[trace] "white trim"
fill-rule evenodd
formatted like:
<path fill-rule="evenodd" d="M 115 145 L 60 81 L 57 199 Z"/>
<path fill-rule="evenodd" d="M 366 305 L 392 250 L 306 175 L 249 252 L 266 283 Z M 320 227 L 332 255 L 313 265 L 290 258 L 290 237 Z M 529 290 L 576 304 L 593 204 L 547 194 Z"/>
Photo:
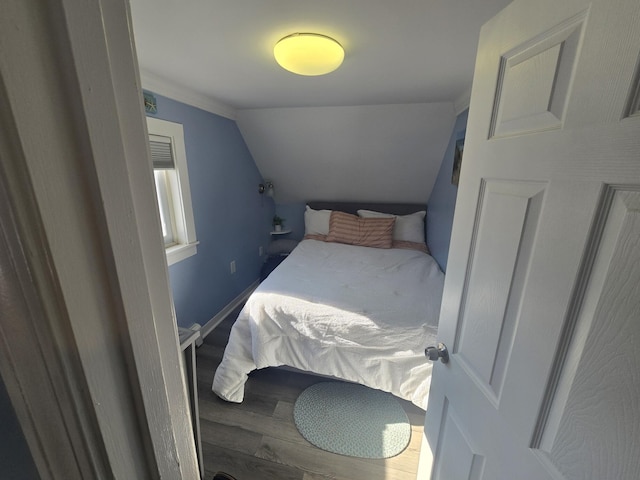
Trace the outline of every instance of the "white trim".
<path fill-rule="evenodd" d="M 189 330 L 196 332 L 197 332 L 198 336 L 197 337 L 195 343 L 197 347 L 201 346 L 203 342 L 201 331 L 202 327 L 199 323 L 193 323 L 189 328 Z"/>
<path fill-rule="evenodd" d="M 203 339 L 235 309 L 245 301 L 246 301 L 260 283 L 260 281 L 256 280 L 246 289 L 228 304 L 205 324 L 201 329 L 201 335 Z"/>
<path fill-rule="evenodd" d="M 3 135 L 0 139 L 0 246 L 0 282 L 3 286 L 3 293 L 0 297 L 0 311 L 9 313 L 0 316 L 0 372 L 41 479 L 65 478 L 70 480 L 92 478 L 92 474 L 107 478 L 113 476 L 99 433 L 93 426 L 91 410 L 84 399 L 73 394 L 87 387 L 78 369 L 77 350 L 72 342 L 65 341 L 65 327 L 68 323 L 59 294 L 54 285 L 56 280 L 44 248 L 46 244 L 36 210 L 37 206 L 31 186 L 24 183 L 26 162 L 22 152 Z M 14 126 L 12 121 L 5 117 L 0 119 L 0 131 L 12 131 Z M 46 353 L 56 351 L 60 340 L 63 346 L 59 355 L 51 356 Z M 5 104 L 6 99 L 0 90 L 0 103 Z M 13 442 L 10 434 L 3 442 Z M 27 230 L 26 234 L 20 235 L 19 230 Z"/>
<path fill-rule="evenodd" d="M 419 457 L 418 471 L 415 479 L 427 479 L 431 478 L 432 468 L 433 470 L 434 452 L 428 438 L 427 439 L 426 423 L 423 431 Z"/>
<path fill-rule="evenodd" d="M 221 102 L 209 96 L 195 92 L 187 87 L 165 79 L 157 75 L 141 69 L 140 72 L 143 88 L 149 91 L 195 107 L 206 111 L 235 121 L 237 118 L 237 109 Z"/>
<path fill-rule="evenodd" d="M 198 241 L 190 244 L 175 245 L 165 249 L 167 263 L 169 266 L 179 262 L 196 254 L 197 250 Z"/>
<path fill-rule="evenodd" d="M 467 109 L 468 109 L 470 105 L 471 93 L 471 87 L 463 93 L 454 101 L 454 107 L 456 115 L 459 115 Z"/>
<path fill-rule="evenodd" d="M 163 239 L 165 246 L 176 245 L 176 229 L 174 215 L 174 210 L 172 207 L 172 200 L 169 189 L 167 176 L 165 170 L 158 169 L 154 169 L 155 185 L 158 203 L 158 207 L 161 220 Z"/>
<path fill-rule="evenodd" d="M 47 12 L 36 2 L 5 1 L 0 19 L 0 84 L 0 127 L 5 134 L 0 139 L 0 183 L 6 188 L 8 199 L 0 210 L 0 224 L 21 244 L 12 241 L 21 293 L 15 283 L 8 302 L 22 301 L 32 314 L 0 317 L 1 338 L 10 338 L 10 349 L 1 344 L 0 367 L 11 376 L 7 389 L 42 478 L 145 478 L 196 479 L 199 472 L 183 370 L 153 187 L 153 179 L 131 25 L 128 0 L 49 0 Z M 4 248 L 0 259 L 2 276 L 11 274 Z M 27 361 L 17 361 L 18 348 L 31 356 Z M 45 414 L 63 424 L 58 428 Z M 9 208 L 14 227 L 7 221 Z M 41 383 L 45 371 L 50 378 Z M 36 336 L 28 341 L 27 331 Z"/>
<path fill-rule="evenodd" d="M 169 205 L 172 210 L 171 219 L 174 227 L 172 237 L 177 245 L 165 249 L 168 264 L 171 265 L 177 262 L 197 253 L 196 247 L 197 243 L 195 224 L 191 195 L 183 127 L 181 124 L 151 117 L 146 117 L 147 127 L 150 136 L 160 136 L 168 140 L 173 150 L 175 168 L 166 170 L 170 193 Z"/>

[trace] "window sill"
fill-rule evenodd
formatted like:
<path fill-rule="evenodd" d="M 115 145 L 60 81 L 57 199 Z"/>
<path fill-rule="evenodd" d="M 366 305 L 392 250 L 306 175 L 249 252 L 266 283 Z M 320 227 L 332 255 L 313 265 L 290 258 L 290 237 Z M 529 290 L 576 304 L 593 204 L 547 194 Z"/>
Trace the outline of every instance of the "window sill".
<path fill-rule="evenodd" d="M 197 246 L 199 242 L 196 241 L 192 243 L 186 244 L 182 244 L 169 247 L 165 249 L 167 259 L 167 263 L 169 266 L 181 261 L 197 253 Z"/>

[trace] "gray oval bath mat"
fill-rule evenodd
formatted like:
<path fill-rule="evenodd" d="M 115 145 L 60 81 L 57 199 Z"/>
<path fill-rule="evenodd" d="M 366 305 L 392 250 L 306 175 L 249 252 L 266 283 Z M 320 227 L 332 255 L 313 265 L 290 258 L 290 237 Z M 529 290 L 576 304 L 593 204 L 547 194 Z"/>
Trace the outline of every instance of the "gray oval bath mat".
<path fill-rule="evenodd" d="M 314 445 L 324 450 L 344 455 L 363 458 L 389 458 L 402 452 L 408 444 L 411 436 L 411 429 L 407 415 L 399 403 L 391 394 L 356 384 L 337 382 L 322 382 L 313 385 L 301 393 L 294 406 L 294 418 L 296 426 L 305 439 Z"/>

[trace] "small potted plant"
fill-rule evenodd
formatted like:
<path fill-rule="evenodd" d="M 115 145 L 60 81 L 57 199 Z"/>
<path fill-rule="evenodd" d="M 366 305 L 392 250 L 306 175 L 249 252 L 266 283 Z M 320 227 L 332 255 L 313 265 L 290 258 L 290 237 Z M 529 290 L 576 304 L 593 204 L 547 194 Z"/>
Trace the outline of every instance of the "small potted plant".
<path fill-rule="evenodd" d="M 283 223 L 285 219 L 282 218 L 277 215 L 274 215 L 272 222 L 273 228 L 274 226 L 274 231 L 278 232 L 282 231 L 282 229 Z"/>

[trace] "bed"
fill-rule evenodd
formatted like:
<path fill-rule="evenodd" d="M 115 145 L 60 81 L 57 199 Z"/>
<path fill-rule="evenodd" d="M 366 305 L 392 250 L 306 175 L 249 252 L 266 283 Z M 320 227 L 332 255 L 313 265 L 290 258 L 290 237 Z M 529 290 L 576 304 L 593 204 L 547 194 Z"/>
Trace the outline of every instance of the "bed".
<path fill-rule="evenodd" d="M 306 236 L 291 253 L 253 292 L 235 322 L 221 363 L 216 371 L 212 389 L 220 398 L 232 402 L 242 402 L 248 374 L 255 369 L 283 366 L 358 383 L 389 392 L 426 410 L 432 365 L 424 356 L 424 347 L 435 343 L 444 276 L 434 259 L 424 251 L 424 207 L 414 205 L 362 204 L 335 204 L 311 202 L 305 214 Z M 365 246 L 339 236 L 341 218 L 349 225 L 359 224 L 358 235 L 375 223 L 377 229 L 385 228 L 384 246 Z M 423 221 L 421 235 L 423 247 L 405 239 L 417 233 L 417 216 Z M 408 219 L 413 223 L 413 234 L 406 228 Z M 371 234 L 364 245 L 371 243 Z"/>

